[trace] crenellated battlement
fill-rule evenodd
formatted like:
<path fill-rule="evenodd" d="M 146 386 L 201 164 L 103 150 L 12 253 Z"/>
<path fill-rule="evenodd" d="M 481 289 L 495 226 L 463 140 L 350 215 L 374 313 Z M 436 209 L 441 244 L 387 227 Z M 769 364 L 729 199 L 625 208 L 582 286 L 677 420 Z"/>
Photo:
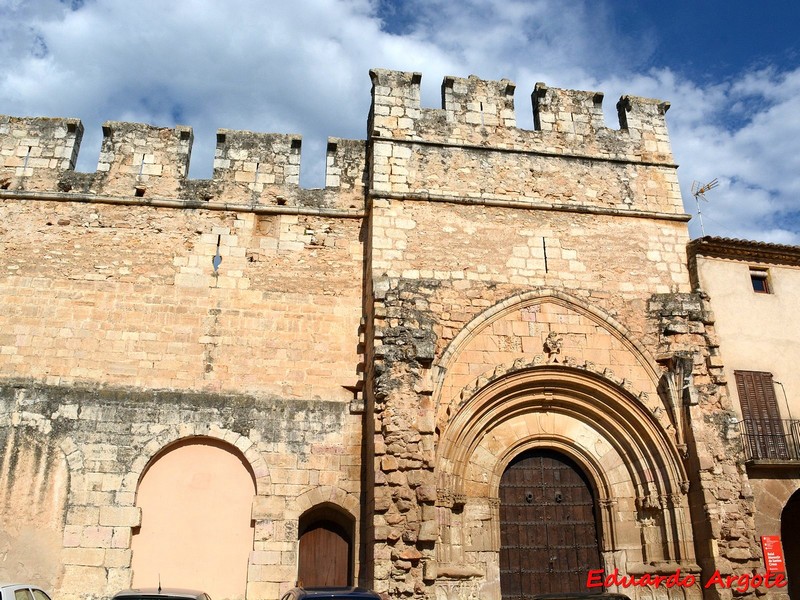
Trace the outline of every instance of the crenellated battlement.
<path fill-rule="evenodd" d="M 83 126 L 78 119 L 40 118 L 25 118 L 0 115 L 0 189 L 14 189 L 20 181 L 27 178 L 34 178 L 40 181 L 43 186 L 55 187 L 59 173 L 74 169 L 81 141 L 84 131 Z"/>
<path fill-rule="evenodd" d="M 329 139 L 327 147 L 325 189 L 311 190 L 300 188 L 302 137 L 296 134 L 264 133 L 219 129 L 211 179 L 190 179 L 188 175 L 194 137 L 190 126 L 167 127 L 112 121 L 104 123 L 102 145 L 95 173 L 82 173 L 74 171 L 84 127 L 78 119 L 23 118 L 0 116 L 0 189 L 68 193 L 118 198 L 171 199 L 193 204 L 306 207 L 325 209 L 362 209 L 367 197 L 387 195 L 473 202 L 512 202 L 521 206 L 546 205 L 612 210 L 683 213 L 665 119 L 668 103 L 636 96 L 623 96 L 618 103 L 619 129 L 605 127 L 601 92 L 558 89 L 537 82 L 531 95 L 534 130 L 517 127 L 514 83 L 506 79 L 496 81 L 446 76 L 441 86 L 442 108 L 420 107 L 420 73 L 372 69 L 372 97 L 368 140 Z M 647 187 L 646 182 L 658 179 L 667 184 Z"/>
<path fill-rule="evenodd" d="M 163 196 L 173 195 L 188 175 L 193 137 L 192 129 L 188 127 L 162 128 L 144 124 L 110 121 L 103 124 L 103 137 L 97 169 L 97 174 L 105 176 L 96 178 L 95 191 L 112 195 Z"/>
<path fill-rule="evenodd" d="M 515 86 L 510 80 L 491 81 L 481 80 L 474 76 L 465 79 L 449 76 L 444 78 L 442 85 L 442 102 L 448 122 L 485 128 L 489 130 L 496 130 L 503 128 L 516 127 L 516 117 L 514 107 L 514 94 Z"/>
<path fill-rule="evenodd" d="M 412 197 L 460 202 L 505 203 L 520 207 L 546 205 L 572 210 L 603 210 L 684 214 L 665 121 L 667 102 L 627 95 L 618 102 L 619 130 L 605 126 L 601 92 L 560 89 L 537 83 L 531 96 L 535 129 L 518 128 L 514 104 L 515 84 L 509 80 L 489 81 L 472 76 L 467 78 L 445 77 L 442 86 L 442 109 L 420 107 L 421 74 L 377 69 L 371 71 L 372 99 L 369 127 L 371 149 L 370 190 L 373 195 Z"/>
<path fill-rule="evenodd" d="M 508 80 L 490 81 L 471 76 L 467 78 L 445 77 L 442 86 L 442 109 L 429 109 L 420 107 L 421 74 L 375 69 L 370 72 L 373 84 L 370 135 L 376 138 L 420 141 L 453 145 L 474 145 L 523 151 L 581 155 L 599 158 L 662 163 L 669 164 L 673 161 L 664 116 L 670 104 L 657 100 L 625 95 L 618 104 L 619 130 L 606 127 L 602 111 L 603 94 L 599 92 L 560 89 L 537 83 L 531 97 L 535 130 L 518 129 L 514 105 L 515 84 Z"/>
<path fill-rule="evenodd" d="M 219 195 L 251 195 L 258 200 L 268 191 L 275 192 L 276 188 L 299 185 L 302 138 L 298 135 L 258 133 L 220 129 L 217 133 L 217 141 L 214 162 L 213 181 L 220 186 Z"/>
<path fill-rule="evenodd" d="M 569 90 L 563 90 L 549 87 L 543 83 L 537 83 L 531 96 L 534 116 L 534 126 L 536 130 L 584 136 L 593 135 L 605 127 L 602 105 L 604 95 L 600 92 Z"/>
<path fill-rule="evenodd" d="M 669 136 L 666 126 L 665 115 L 670 106 L 669 102 L 635 96 L 626 95 L 621 98 L 617 104 L 617 108 L 620 127 L 629 133 L 632 140 L 641 142 L 647 155 L 654 153 L 669 152 Z"/>
<path fill-rule="evenodd" d="M 195 201 L 214 201 L 235 204 L 297 205 L 324 208 L 354 208 L 363 206 L 366 151 L 364 141 L 329 139 L 327 155 L 326 188 L 321 190 L 300 189 L 301 136 L 293 134 L 259 133 L 221 129 L 217 133 L 212 179 L 191 180 L 188 175 L 194 137 L 191 127 L 162 128 L 146 124 L 111 121 L 102 124 L 103 139 L 95 173 L 76 173 L 75 168 L 84 129 L 79 119 L 39 118 L 23 118 L 0 115 L 0 189 L 27 191 L 54 191 L 118 197 L 173 198 Z"/>

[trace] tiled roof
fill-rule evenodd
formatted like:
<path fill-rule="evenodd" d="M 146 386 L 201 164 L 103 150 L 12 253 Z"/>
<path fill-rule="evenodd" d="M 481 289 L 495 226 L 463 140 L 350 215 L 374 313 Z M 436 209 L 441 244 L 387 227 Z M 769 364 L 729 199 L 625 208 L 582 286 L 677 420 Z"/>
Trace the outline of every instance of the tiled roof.
<path fill-rule="evenodd" d="M 690 260 L 699 255 L 703 256 L 770 263 L 796 266 L 800 266 L 800 246 L 786 245 L 722 237 L 706 236 L 691 241 L 686 248 Z"/>

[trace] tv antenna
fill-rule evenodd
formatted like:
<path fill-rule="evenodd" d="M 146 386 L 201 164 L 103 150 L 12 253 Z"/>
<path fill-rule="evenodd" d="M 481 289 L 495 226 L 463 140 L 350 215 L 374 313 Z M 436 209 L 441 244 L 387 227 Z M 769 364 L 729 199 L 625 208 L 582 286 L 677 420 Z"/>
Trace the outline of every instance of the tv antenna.
<path fill-rule="evenodd" d="M 705 234 L 699 200 L 708 201 L 705 197 L 705 193 L 718 186 L 718 179 L 716 178 L 701 186 L 697 180 L 693 182 L 691 190 L 696 202 L 698 215 L 700 223 L 702 236 L 705 237 Z"/>

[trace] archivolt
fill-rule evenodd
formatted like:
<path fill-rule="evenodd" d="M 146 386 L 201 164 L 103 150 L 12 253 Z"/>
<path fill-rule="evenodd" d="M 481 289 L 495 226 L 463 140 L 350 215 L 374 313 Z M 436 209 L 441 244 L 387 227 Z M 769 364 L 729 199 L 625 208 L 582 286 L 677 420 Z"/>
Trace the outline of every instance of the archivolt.
<path fill-rule="evenodd" d="M 297 497 L 293 504 L 293 506 L 298 517 L 324 505 L 331 505 L 336 507 L 347 515 L 353 520 L 357 519 L 359 512 L 358 498 L 355 496 L 338 487 L 330 486 L 323 486 L 313 489 Z"/>
<path fill-rule="evenodd" d="M 490 373 L 478 377 L 462 389 L 458 400 L 447 406 L 442 424 L 445 426 L 450 416 L 454 414 L 474 396 L 490 383 L 513 373 L 547 365 L 551 368 L 567 367 L 590 372 L 596 376 L 606 380 L 607 385 L 622 387 L 631 396 L 636 398 L 639 404 L 652 414 L 655 418 L 667 432 L 671 432 L 674 428 L 658 397 L 653 398 L 647 392 L 634 389 L 629 381 L 616 377 L 612 370 L 607 367 L 601 369 L 598 365 L 588 362 L 579 363 L 569 356 L 562 357 L 560 364 L 548 364 L 546 358 L 542 355 L 537 355 L 530 359 L 519 359 L 510 364 L 499 365 Z"/>
<path fill-rule="evenodd" d="M 438 486 L 442 497 L 465 498 L 475 494 L 479 488 L 490 497 L 497 497 L 500 476 L 511 457 L 528 447 L 546 446 L 549 438 L 552 447 L 575 448 L 570 453 L 595 479 L 599 500 L 609 499 L 613 485 L 631 482 L 639 507 L 655 508 L 674 503 L 687 492 L 688 479 L 676 448 L 654 416 L 633 394 L 593 372 L 560 365 L 543 365 L 512 372 L 487 383 L 455 411 L 441 436 L 437 454 Z M 584 424 L 599 435 L 601 442 L 610 446 L 622 461 L 611 473 L 608 465 L 602 465 L 602 456 L 558 428 L 567 423 Z"/>

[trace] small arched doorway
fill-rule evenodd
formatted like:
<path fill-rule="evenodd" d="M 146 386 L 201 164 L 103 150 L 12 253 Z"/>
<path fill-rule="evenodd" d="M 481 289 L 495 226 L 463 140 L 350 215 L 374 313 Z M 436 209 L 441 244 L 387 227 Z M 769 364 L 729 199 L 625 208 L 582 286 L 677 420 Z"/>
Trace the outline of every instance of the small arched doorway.
<path fill-rule="evenodd" d="M 353 584 L 353 533 L 354 521 L 337 508 L 330 506 L 323 506 L 311 510 L 301 517 L 299 525 L 298 581 L 300 585 L 307 587 L 336 586 L 348 586 Z"/>
<path fill-rule="evenodd" d="M 781 516 L 781 539 L 783 547 L 786 572 L 788 583 L 788 593 L 791 598 L 800 597 L 800 540 L 796 533 L 800 528 L 800 490 L 797 490 L 789 499 L 783 509 Z"/>
<path fill-rule="evenodd" d="M 502 599 L 522 600 L 536 594 L 588 591 L 586 584 L 588 570 L 601 568 L 594 494 L 582 470 L 563 454 L 549 450 L 537 449 L 527 451 L 514 458 L 503 473 L 500 483 L 500 526 L 501 530 L 500 573 Z"/>

